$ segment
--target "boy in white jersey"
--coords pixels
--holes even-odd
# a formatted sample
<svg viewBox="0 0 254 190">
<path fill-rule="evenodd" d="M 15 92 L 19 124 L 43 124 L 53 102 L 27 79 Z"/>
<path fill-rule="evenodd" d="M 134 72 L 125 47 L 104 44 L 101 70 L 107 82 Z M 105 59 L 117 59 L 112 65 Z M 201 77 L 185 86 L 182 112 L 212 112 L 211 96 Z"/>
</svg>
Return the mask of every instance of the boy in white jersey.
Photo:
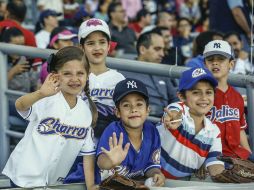
<svg viewBox="0 0 254 190">
<path fill-rule="evenodd" d="M 163 124 L 157 127 L 160 135 L 162 148 L 161 153 L 161 159 L 162 171 L 166 178 L 179 179 L 189 177 L 195 172 L 204 164 L 207 168 L 211 176 L 214 176 L 221 173 L 224 169 L 224 165 L 222 161 L 217 160 L 217 156 L 221 155 L 222 149 L 220 134 L 220 130 L 216 125 L 212 124 L 210 120 L 205 117 L 213 105 L 215 88 L 218 84 L 216 80 L 208 70 L 203 68 L 193 68 L 183 72 L 180 80 L 178 96 L 181 102 L 171 104 L 165 109 L 165 113 L 163 119 Z"/>
</svg>

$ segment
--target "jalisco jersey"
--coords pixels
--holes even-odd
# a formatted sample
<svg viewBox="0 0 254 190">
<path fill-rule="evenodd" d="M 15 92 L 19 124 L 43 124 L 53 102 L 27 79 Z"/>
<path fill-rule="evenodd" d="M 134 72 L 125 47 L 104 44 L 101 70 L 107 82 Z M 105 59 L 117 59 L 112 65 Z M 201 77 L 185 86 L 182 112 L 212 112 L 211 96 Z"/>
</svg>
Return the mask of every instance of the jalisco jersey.
<svg viewBox="0 0 254 190">
<path fill-rule="evenodd" d="M 221 155 L 222 149 L 221 141 L 220 136 L 220 132 L 219 128 L 208 119 L 204 117 L 204 127 L 195 135 L 195 126 L 194 121 L 191 117 L 189 113 L 189 108 L 181 102 L 170 104 L 168 107 L 169 110 L 175 110 L 177 111 L 182 110 L 182 123 L 176 130 L 166 129 L 163 124 L 157 126 L 161 140 L 161 163 L 162 171 L 166 178 L 170 178 L 172 179 L 184 177 L 189 176 L 200 168 L 203 163 L 205 163 L 206 167 L 216 164 L 223 164 L 222 162 L 217 160 L 216 156 Z"/>
<path fill-rule="evenodd" d="M 90 127 L 92 119 L 92 115 L 88 105 L 82 100 L 78 98 L 76 106 L 71 109 L 65 99 L 61 92 L 60 92 L 55 95 L 41 99 L 32 106 L 29 111 L 20 113 L 22 117 L 26 118 L 30 121 L 24 136 L 13 151 L 2 173 L 6 175 L 17 185 L 23 187 L 42 186 L 59 183 L 63 180 L 69 171 L 75 159 L 79 155 L 88 155 L 95 154 L 95 146 L 93 140 L 93 129 Z M 81 118 L 80 115 L 84 115 Z"/>
<path fill-rule="evenodd" d="M 145 172 L 152 168 L 160 168 L 160 147 L 161 147 L 159 135 L 157 130 L 155 126 L 151 123 L 146 121 L 143 126 L 143 137 L 141 146 L 139 151 L 136 151 L 134 147 L 131 144 L 127 155 L 123 162 L 112 171 L 106 170 L 99 171 L 97 167 L 96 173 L 98 178 L 97 180 L 101 179 L 102 180 L 113 174 L 115 171 L 119 173 L 118 174 L 126 176 L 132 178 L 143 177 Z M 101 148 L 102 146 L 109 151 L 109 139 L 115 131 L 118 140 L 121 132 L 123 133 L 123 148 L 127 143 L 131 143 L 129 139 L 128 135 L 121 121 L 117 122 L 112 122 L 104 131 L 102 135 L 98 144 L 96 154 L 97 158 L 102 153 Z"/>
<path fill-rule="evenodd" d="M 240 131 L 247 128 L 244 110 L 244 101 L 242 97 L 233 87 L 229 86 L 228 90 L 224 94 L 224 92 L 217 88 L 215 98 L 214 105 L 211 110 L 208 114 L 208 118 L 219 127 L 221 132 L 222 146 L 222 151 L 224 155 L 228 156 L 239 157 L 245 159 L 247 159 L 250 153 L 250 152 L 240 146 Z"/>
</svg>

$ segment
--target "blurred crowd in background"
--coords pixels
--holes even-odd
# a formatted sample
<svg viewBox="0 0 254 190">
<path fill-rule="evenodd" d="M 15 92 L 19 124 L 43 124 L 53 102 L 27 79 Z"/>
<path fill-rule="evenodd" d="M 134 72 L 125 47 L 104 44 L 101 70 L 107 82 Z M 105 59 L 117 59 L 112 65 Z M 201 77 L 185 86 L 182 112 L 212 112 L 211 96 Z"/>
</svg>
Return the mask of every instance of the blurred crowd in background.
<svg viewBox="0 0 254 190">
<path fill-rule="evenodd" d="M 254 70 L 253 67 L 251 54 L 252 46 L 252 11 L 253 7 L 252 0 L 75 0 L 0 0 L 0 41 L 13 44 L 33 46 L 40 48 L 49 48 L 58 50 L 66 46 L 78 45 L 77 33 L 80 25 L 83 21 L 93 17 L 101 19 L 108 23 L 111 31 L 111 49 L 108 56 L 129 59 L 136 59 L 138 56 L 136 45 L 137 40 L 141 34 L 152 30 L 163 37 L 163 50 L 161 51 L 161 44 L 154 46 L 152 57 L 144 57 L 143 61 L 165 64 L 191 67 L 203 65 L 203 56 L 204 46 L 210 41 L 217 39 L 223 39 L 229 42 L 233 49 L 236 59 L 235 66 L 231 72 L 238 74 L 253 74 Z M 31 59 L 20 56 L 10 55 L 8 58 L 8 86 L 10 89 L 28 92 L 35 90 L 43 81 L 43 62 L 46 60 L 36 59 Z"/>
</svg>

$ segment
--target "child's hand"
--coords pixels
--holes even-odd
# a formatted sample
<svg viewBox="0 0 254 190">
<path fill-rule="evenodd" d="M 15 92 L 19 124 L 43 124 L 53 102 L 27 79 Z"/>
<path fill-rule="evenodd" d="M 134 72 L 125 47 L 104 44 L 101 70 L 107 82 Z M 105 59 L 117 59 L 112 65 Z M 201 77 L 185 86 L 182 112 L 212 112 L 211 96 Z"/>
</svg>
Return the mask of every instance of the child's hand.
<svg viewBox="0 0 254 190">
<path fill-rule="evenodd" d="M 179 111 L 171 110 L 171 111 L 166 108 L 164 108 L 164 111 L 168 114 L 163 117 L 163 123 L 166 128 L 174 130 L 178 128 L 180 126 L 182 119 L 182 111 L 177 112 Z"/>
<path fill-rule="evenodd" d="M 47 77 L 39 90 L 40 94 L 44 97 L 50 96 L 54 95 L 60 91 L 59 84 L 60 86 L 59 79 L 59 75 L 57 74 L 50 73 Z"/>
<path fill-rule="evenodd" d="M 117 140 L 116 133 L 114 132 L 112 137 L 109 138 L 109 146 L 110 150 L 109 151 L 102 147 L 101 148 L 102 152 L 107 155 L 107 156 L 111 162 L 112 166 L 114 167 L 120 165 L 121 163 L 125 158 L 128 152 L 130 145 L 130 143 L 127 143 L 124 148 L 124 149 L 122 148 L 123 140 L 123 133 L 120 133 L 120 136 L 119 141 Z"/>
<path fill-rule="evenodd" d="M 158 173 L 154 175 L 153 178 L 154 186 L 155 186 L 159 187 L 164 186 L 165 182 L 165 177 L 162 173 Z"/>
</svg>

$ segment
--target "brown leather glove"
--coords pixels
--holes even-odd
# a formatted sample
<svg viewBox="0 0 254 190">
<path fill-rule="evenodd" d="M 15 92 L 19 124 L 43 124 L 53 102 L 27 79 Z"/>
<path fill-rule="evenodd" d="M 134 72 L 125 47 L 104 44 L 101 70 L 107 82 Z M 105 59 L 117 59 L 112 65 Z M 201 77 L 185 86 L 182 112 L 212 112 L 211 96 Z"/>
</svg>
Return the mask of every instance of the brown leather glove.
<svg viewBox="0 0 254 190">
<path fill-rule="evenodd" d="M 115 173 L 115 174 L 102 181 L 100 185 L 100 190 L 149 190 L 149 188 L 147 186 L 139 184 L 137 181 L 130 179 L 124 176 L 118 175 L 120 174 Z"/>
<path fill-rule="evenodd" d="M 212 177 L 213 181 L 217 182 L 226 183 L 247 183 L 254 182 L 254 163 L 248 160 L 244 160 L 239 158 L 223 157 L 218 157 L 219 160 L 229 163 L 232 166 L 231 169 L 224 170 L 223 172 Z"/>
</svg>

